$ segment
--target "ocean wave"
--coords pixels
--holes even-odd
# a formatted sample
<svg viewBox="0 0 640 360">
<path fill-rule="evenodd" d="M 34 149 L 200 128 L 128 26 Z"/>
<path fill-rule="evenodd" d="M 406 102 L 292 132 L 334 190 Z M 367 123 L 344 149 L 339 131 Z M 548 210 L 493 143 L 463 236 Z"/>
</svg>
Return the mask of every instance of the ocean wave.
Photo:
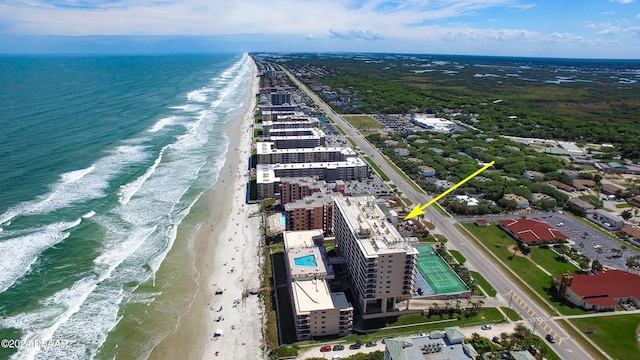
<svg viewBox="0 0 640 360">
<path fill-rule="evenodd" d="M 98 160 L 88 168 L 68 173 L 57 182 L 52 185 L 49 192 L 30 201 L 24 202 L 13 207 L 0 216 L 0 225 L 4 225 L 16 217 L 38 214 L 45 214 L 86 202 L 90 200 L 105 197 L 111 180 L 128 166 L 146 159 L 149 155 L 144 146 L 123 145 L 117 147 L 106 156 Z"/>
<path fill-rule="evenodd" d="M 93 165 L 89 167 L 88 168 L 74 171 L 63 174 L 60 177 L 62 183 L 66 184 L 71 183 L 80 179 L 94 170 L 95 170 L 95 166 Z"/>
<path fill-rule="evenodd" d="M 3 231 L 0 240 L 0 263 L 3 264 L 3 270 L 0 274 L 0 293 L 7 289 L 28 272 L 36 261 L 41 252 L 52 246 L 66 239 L 70 235 L 66 231 L 80 224 L 81 219 L 71 222 L 60 222 L 33 229 L 16 231 Z"/>
<path fill-rule="evenodd" d="M 20 205 L 0 216 L 0 223 L 10 224 L 14 216 L 49 212 L 100 197 L 117 197 L 106 210 L 93 207 L 76 221 L 61 224 L 51 229 L 47 227 L 19 236 L 6 225 L 2 236 L 11 238 L 6 246 L 24 245 L 24 254 L 16 257 L 14 252 L 1 251 L 4 241 L 0 243 L 0 252 L 13 255 L 5 262 L 0 253 L 0 263 L 6 264 L 14 272 L 3 284 L 0 273 L 0 293 L 27 272 L 41 252 L 68 237 L 65 230 L 78 225 L 81 220 L 91 218 L 91 225 L 99 227 L 102 238 L 93 262 L 93 275 L 77 280 L 69 287 L 39 301 L 43 309 L 20 312 L 0 321 L 3 326 L 20 329 L 29 338 L 71 340 L 74 346 L 65 350 L 49 348 L 34 352 L 22 351 L 16 354 L 16 358 L 58 359 L 91 358 L 97 356 L 109 335 L 122 319 L 123 305 L 130 302 L 150 302 L 157 296 L 155 291 L 133 295 L 140 284 L 153 278 L 174 244 L 179 226 L 203 193 L 217 181 L 229 150 L 229 139 L 224 133 L 228 123 L 237 119 L 238 112 L 254 94 L 249 94 L 248 85 L 252 78 L 250 58 L 246 54 L 210 84 L 186 94 L 187 102 L 205 98 L 213 100 L 200 110 L 186 105 L 177 117 L 185 128 L 183 133 L 173 133 L 170 143 L 154 147 L 150 146 L 154 135 L 174 121 L 175 117 L 163 117 L 145 131 L 121 142 L 102 158 L 93 163 L 91 171 L 79 170 L 70 182 L 59 181 L 51 186 L 51 190 L 41 198 Z M 144 173 L 123 185 L 109 184 L 116 181 L 119 175 L 131 170 Z"/>
<path fill-rule="evenodd" d="M 176 117 L 174 116 L 170 116 L 172 117 L 164 118 L 162 119 L 157 122 L 150 128 L 146 131 L 153 133 L 157 132 L 161 130 L 165 127 L 171 125 L 175 124 Z"/>
<path fill-rule="evenodd" d="M 144 174 L 136 179 L 132 182 L 124 185 L 120 188 L 119 193 L 119 201 L 121 204 L 125 204 L 129 202 L 131 198 L 141 187 L 147 179 L 151 176 L 162 160 L 163 155 L 166 148 L 165 145 L 160 151 L 153 164 L 146 170 Z"/>
</svg>

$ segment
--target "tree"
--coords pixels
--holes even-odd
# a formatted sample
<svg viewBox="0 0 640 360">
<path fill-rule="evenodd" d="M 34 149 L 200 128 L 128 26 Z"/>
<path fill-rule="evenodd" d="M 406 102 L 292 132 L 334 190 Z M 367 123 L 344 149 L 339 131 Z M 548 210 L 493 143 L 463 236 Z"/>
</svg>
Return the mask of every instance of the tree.
<svg viewBox="0 0 640 360">
<path fill-rule="evenodd" d="M 602 247 L 598 247 L 596 250 L 597 255 L 595 261 L 597 261 L 599 256 L 604 250 Z"/>
<path fill-rule="evenodd" d="M 621 213 L 621 217 L 626 221 L 628 221 L 633 216 L 631 211 L 628 209 L 626 210 L 625 210 Z"/>
<path fill-rule="evenodd" d="M 603 270 L 604 268 L 602 264 L 597 260 L 594 260 L 591 265 L 591 271 L 592 273 L 596 273 Z"/>
<path fill-rule="evenodd" d="M 626 266 L 627 266 L 629 270 L 637 273 L 640 269 L 640 255 L 635 255 L 630 257 L 629 257 L 626 262 Z"/>
</svg>

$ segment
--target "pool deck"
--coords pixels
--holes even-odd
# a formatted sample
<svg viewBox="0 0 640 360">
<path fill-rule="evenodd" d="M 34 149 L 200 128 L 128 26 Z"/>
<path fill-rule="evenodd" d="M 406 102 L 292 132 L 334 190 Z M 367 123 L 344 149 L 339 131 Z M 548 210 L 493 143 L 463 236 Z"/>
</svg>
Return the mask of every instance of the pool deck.
<svg viewBox="0 0 640 360">
<path fill-rule="evenodd" d="M 309 248 L 297 248 L 289 249 L 286 256 L 292 280 L 322 278 L 326 277 L 329 273 L 333 273 L 333 271 L 328 271 L 322 259 L 322 256 L 319 248 L 315 247 L 311 247 Z M 306 256 L 311 255 L 315 256 L 317 266 L 297 265 L 294 259 Z"/>
</svg>

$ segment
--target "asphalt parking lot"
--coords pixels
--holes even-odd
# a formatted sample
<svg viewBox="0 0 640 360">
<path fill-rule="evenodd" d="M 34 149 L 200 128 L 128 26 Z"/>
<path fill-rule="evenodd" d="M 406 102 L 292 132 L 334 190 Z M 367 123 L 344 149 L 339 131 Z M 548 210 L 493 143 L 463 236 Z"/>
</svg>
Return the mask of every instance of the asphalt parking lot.
<svg viewBox="0 0 640 360">
<path fill-rule="evenodd" d="M 610 249 L 621 249 L 621 244 L 590 227 L 567 215 L 556 213 L 547 213 L 543 220 L 555 227 L 569 237 L 575 242 L 572 247 L 591 259 L 596 259 L 605 266 L 621 270 L 627 270 L 626 263 L 626 258 L 634 254 L 629 248 L 620 259 L 611 257 Z M 603 252 L 600 254 L 596 253 L 598 248 L 602 248 Z M 581 242 L 584 246 L 580 247 Z"/>
<path fill-rule="evenodd" d="M 568 215 L 555 212 L 547 213 L 535 213 L 525 215 L 529 218 L 539 218 L 565 234 L 574 242 L 571 246 L 575 249 L 591 259 L 597 259 L 604 266 L 626 271 L 626 258 L 635 254 L 634 250 L 628 249 L 621 258 L 615 258 L 611 257 L 610 249 L 621 249 L 621 244 L 598 231 L 588 226 Z M 517 215 L 496 216 L 484 216 L 490 221 L 495 221 L 505 219 L 514 219 L 520 217 Z M 476 218 L 459 218 L 458 221 L 463 222 L 472 222 Z M 603 252 L 598 255 L 597 251 L 598 247 L 602 248 Z M 580 243 L 584 243 L 584 247 L 580 247 Z"/>
</svg>

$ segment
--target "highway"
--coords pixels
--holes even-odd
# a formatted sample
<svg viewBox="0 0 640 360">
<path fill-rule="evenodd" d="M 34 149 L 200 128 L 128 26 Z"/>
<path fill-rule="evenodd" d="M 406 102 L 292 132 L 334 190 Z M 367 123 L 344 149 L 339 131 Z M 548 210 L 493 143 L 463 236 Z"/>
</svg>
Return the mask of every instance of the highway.
<svg viewBox="0 0 640 360">
<path fill-rule="evenodd" d="M 444 217 L 433 207 L 427 207 L 424 216 L 436 226 L 436 233 L 440 233 L 448 239 L 447 247 L 457 249 L 468 261 L 464 264 L 473 270 L 479 271 L 504 299 L 504 307 L 509 305 L 521 315 L 528 327 L 534 330 L 536 334 L 543 338 L 548 333 L 554 334 L 557 342 L 549 345 L 562 359 L 571 360 L 579 360 L 594 359 L 591 355 L 587 352 L 558 325 L 550 317 L 554 315 L 548 314 L 531 300 L 528 295 L 516 287 L 512 282 L 494 263 L 498 259 L 489 259 L 455 227 L 456 219 Z M 405 196 L 415 204 L 424 204 L 432 198 L 416 190 L 385 161 L 382 154 L 355 129 L 337 114 L 328 105 L 282 66 L 282 68 L 294 83 L 338 126 L 343 130 L 360 149 L 370 157 L 391 180 Z M 513 295 L 513 301 L 508 301 Z"/>
</svg>

